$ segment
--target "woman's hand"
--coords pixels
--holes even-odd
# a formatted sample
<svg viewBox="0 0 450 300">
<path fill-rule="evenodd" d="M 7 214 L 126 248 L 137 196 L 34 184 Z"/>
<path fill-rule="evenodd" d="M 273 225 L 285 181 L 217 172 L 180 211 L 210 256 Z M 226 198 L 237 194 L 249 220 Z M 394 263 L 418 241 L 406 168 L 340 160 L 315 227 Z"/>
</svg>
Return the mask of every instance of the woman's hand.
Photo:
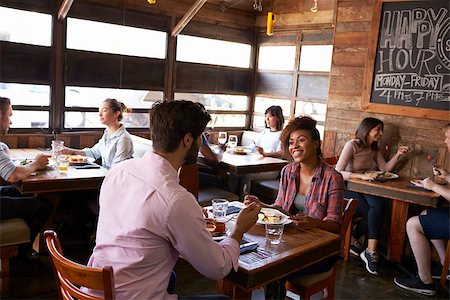
<svg viewBox="0 0 450 300">
<path fill-rule="evenodd" d="M 291 216 L 291 220 L 292 220 L 294 224 L 302 228 L 303 229 L 309 229 L 316 228 L 318 225 L 318 223 L 316 219 L 311 218 L 308 216 L 301 214 L 296 214 L 298 215 Z"/>
<path fill-rule="evenodd" d="M 438 165 L 434 165 L 433 168 L 433 174 L 437 176 L 445 176 L 445 177 L 449 174 L 445 169 Z"/>
<path fill-rule="evenodd" d="M 433 190 L 436 184 L 434 181 L 429 178 L 425 178 L 422 182 L 422 184 L 424 188 L 429 190 Z"/>
<path fill-rule="evenodd" d="M 373 181 L 377 179 L 378 175 L 378 173 L 376 172 L 368 172 L 370 173 L 358 174 L 359 175 L 359 179 L 365 180 L 368 181 Z"/>
<path fill-rule="evenodd" d="M 264 156 L 265 156 L 265 153 L 263 148 L 258 146 L 256 146 L 256 149 L 258 152 L 259 153 Z"/>
<path fill-rule="evenodd" d="M 411 149 L 407 146 L 400 146 L 397 151 L 396 155 L 399 156 L 403 155 L 409 152 L 410 150 Z"/>
<path fill-rule="evenodd" d="M 248 205 L 254 202 L 260 206 L 262 206 L 262 205 L 259 199 L 258 198 L 258 197 L 251 195 L 246 195 L 244 198 L 243 204 Z"/>
</svg>

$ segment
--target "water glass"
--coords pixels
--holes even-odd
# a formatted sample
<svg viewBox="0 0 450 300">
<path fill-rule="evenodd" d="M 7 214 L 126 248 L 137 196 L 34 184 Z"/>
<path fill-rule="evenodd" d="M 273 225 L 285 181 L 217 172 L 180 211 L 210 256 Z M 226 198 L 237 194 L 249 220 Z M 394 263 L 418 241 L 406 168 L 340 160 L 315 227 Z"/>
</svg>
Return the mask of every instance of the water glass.
<svg viewBox="0 0 450 300">
<path fill-rule="evenodd" d="M 284 229 L 284 224 L 276 224 L 266 223 L 265 226 L 266 238 L 270 243 L 275 245 L 280 244 L 282 236 Z"/>
<path fill-rule="evenodd" d="M 227 141 L 227 132 L 219 132 L 218 135 L 218 142 L 220 145 L 224 145 Z"/>
<path fill-rule="evenodd" d="M 235 135 L 230 135 L 228 141 L 228 145 L 232 148 L 234 149 L 237 145 L 238 143 L 238 137 Z"/>
<path fill-rule="evenodd" d="M 64 148 L 64 141 L 60 140 L 52 140 L 51 145 L 52 151 L 51 149 L 52 157 L 56 160 L 57 158 L 61 153 Z"/>
<path fill-rule="evenodd" d="M 64 156 L 58 156 L 57 160 L 57 164 L 58 170 L 60 173 L 66 173 L 68 169 L 69 165 L 69 160 Z"/>
<path fill-rule="evenodd" d="M 213 199 L 212 202 L 213 214 L 214 218 L 218 218 L 225 217 L 228 207 L 229 201 L 225 199 Z"/>
</svg>

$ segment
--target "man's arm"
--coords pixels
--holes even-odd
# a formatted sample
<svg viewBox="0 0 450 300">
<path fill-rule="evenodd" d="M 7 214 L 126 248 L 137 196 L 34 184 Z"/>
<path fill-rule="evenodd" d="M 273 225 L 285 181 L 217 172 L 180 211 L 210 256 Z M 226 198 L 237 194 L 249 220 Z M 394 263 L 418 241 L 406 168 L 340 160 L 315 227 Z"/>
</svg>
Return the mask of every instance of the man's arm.
<svg viewBox="0 0 450 300">
<path fill-rule="evenodd" d="M 444 185 L 440 185 L 436 183 L 432 180 L 429 178 L 427 178 L 423 180 L 423 185 L 425 189 L 431 190 L 445 198 L 446 200 L 450 202 L 450 188 L 448 188 Z"/>
<path fill-rule="evenodd" d="M 15 170 L 13 172 L 7 179 L 8 182 L 13 183 L 17 182 L 23 179 L 28 177 L 34 172 L 38 170 L 46 167 L 48 163 L 48 156 L 40 154 L 38 155 L 37 155 L 33 162 L 26 165 L 24 165 L 16 166 Z"/>
</svg>

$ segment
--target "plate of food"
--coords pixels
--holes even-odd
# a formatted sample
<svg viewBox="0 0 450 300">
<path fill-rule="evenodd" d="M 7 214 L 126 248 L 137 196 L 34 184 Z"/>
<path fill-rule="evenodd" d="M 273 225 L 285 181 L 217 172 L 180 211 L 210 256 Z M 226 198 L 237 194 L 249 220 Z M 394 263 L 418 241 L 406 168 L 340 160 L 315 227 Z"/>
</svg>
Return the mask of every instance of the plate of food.
<svg viewBox="0 0 450 300">
<path fill-rule="evenodd" d="M 233 153 L 236 154 L 240 155 L 244 155 L 252 153 L 252 150 L 248 148 L 244 147 L 236 147 L 235 149 L 234 147 Z"/>
<path fill-rule="evenodd" d="M 95 158 L 91 157 L 88 157 L 80 155 L 66 155 L 66 159 L 68 160 L 70 165 L 89 164 L 95 162 Z"/>
<path fill-rule="evenodd" d="M 278 210 L 270 208 L 261 208 L 260 212 L 258 215 L 258 219 L 256 223 L 264 225 L 265 224 L 288 224 L 292 223 L 292 221 L 289 217 Z"/>
<path fill-rule="evenodd" d="M 423 185 L 423 180 L 419 180 L 420 179 L 416 180 L 410 180 L 411 183 L 415 186 L 421 187 L 421 188 L 425 187 Z"/>
<path fill-rule="evenodd" d="M 385 171 L 370 171 L 365 173 L 376 173 L 377 175 L 377 180 L 386 180 L 395 179 L 399 178 L 399 175 L 391 172 Z"/>
<path fill-rule="evenodd" d="M 220 240 L 226 237 L 227 236 L 226 227 L 226 223 L 217 221 L 213 218 L 207 218 L 205 219 L 206 223 L 206 228 L 211 234 L 214 240 Z"/>
</svg>

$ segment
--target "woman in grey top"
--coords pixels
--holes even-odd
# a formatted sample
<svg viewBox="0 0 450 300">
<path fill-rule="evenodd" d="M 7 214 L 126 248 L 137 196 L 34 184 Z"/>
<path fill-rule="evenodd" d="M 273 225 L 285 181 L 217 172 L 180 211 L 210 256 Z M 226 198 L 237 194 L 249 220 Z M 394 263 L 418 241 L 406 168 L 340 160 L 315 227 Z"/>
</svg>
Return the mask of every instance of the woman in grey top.
<svg viewBox="0 0 450 300">
<path fill-rule="evenodd" d="M 123 112 L 129 112 L 130 110 L 121 102 L 115 99 L 109 98 L 104 101 L 99 109 L 99 115 L 101 123 L 107 126 L 101 139 L 91 148 L 85 148 L 81 150 L 66 148 L 61 152 L 64 154 L 70 154 L 87 156 L 97 159 L 102 158 L 102 166 L 109 169 L 114 165 L 124 160 L 131 158 L 133 154 L 133 145 L 131 137 L 124 127 L 120 122 L 123 117 Z"/>
<path fill-rule="evenodd" d="M 353 179 L 359 179 L 371 181 L 377 179 L 378 173 L 365 173 L 366 171 L 371 170 L 376 166 L 381 171 L 391 171 L 395 166 L 400 156 L 408 152 L 409 148 L 405 146 L 399 147 L 395 155 L 387 162 L 378 148 L 378 143 L 382 136 L 384 125 L 382 121 L 378 119 L 369 117 L 364 119 L 357 128 L 356 134 L 356 138 L 351 140 L 346 143 L 337 163 L 335 169 L 343 175 L 344 180 Z M 357 224 L 353 233 L 353 237 L 356 241 L 350 246 L 350 252 L 355 255 L 359 255 L 364 263 L 368 272 L 372 274 L 378 274 L 378 255 L 376 251 L 381 230 L 383 224 L 384 206 L 384 201 L 375 196 L 346 190 L 344 196 L 346 198 L 358 199 L 357 213 L 363 216 L 363 220 Z M 364 250 L 358 239 L 367 232 L 368 248 Z"/>
</svg>

